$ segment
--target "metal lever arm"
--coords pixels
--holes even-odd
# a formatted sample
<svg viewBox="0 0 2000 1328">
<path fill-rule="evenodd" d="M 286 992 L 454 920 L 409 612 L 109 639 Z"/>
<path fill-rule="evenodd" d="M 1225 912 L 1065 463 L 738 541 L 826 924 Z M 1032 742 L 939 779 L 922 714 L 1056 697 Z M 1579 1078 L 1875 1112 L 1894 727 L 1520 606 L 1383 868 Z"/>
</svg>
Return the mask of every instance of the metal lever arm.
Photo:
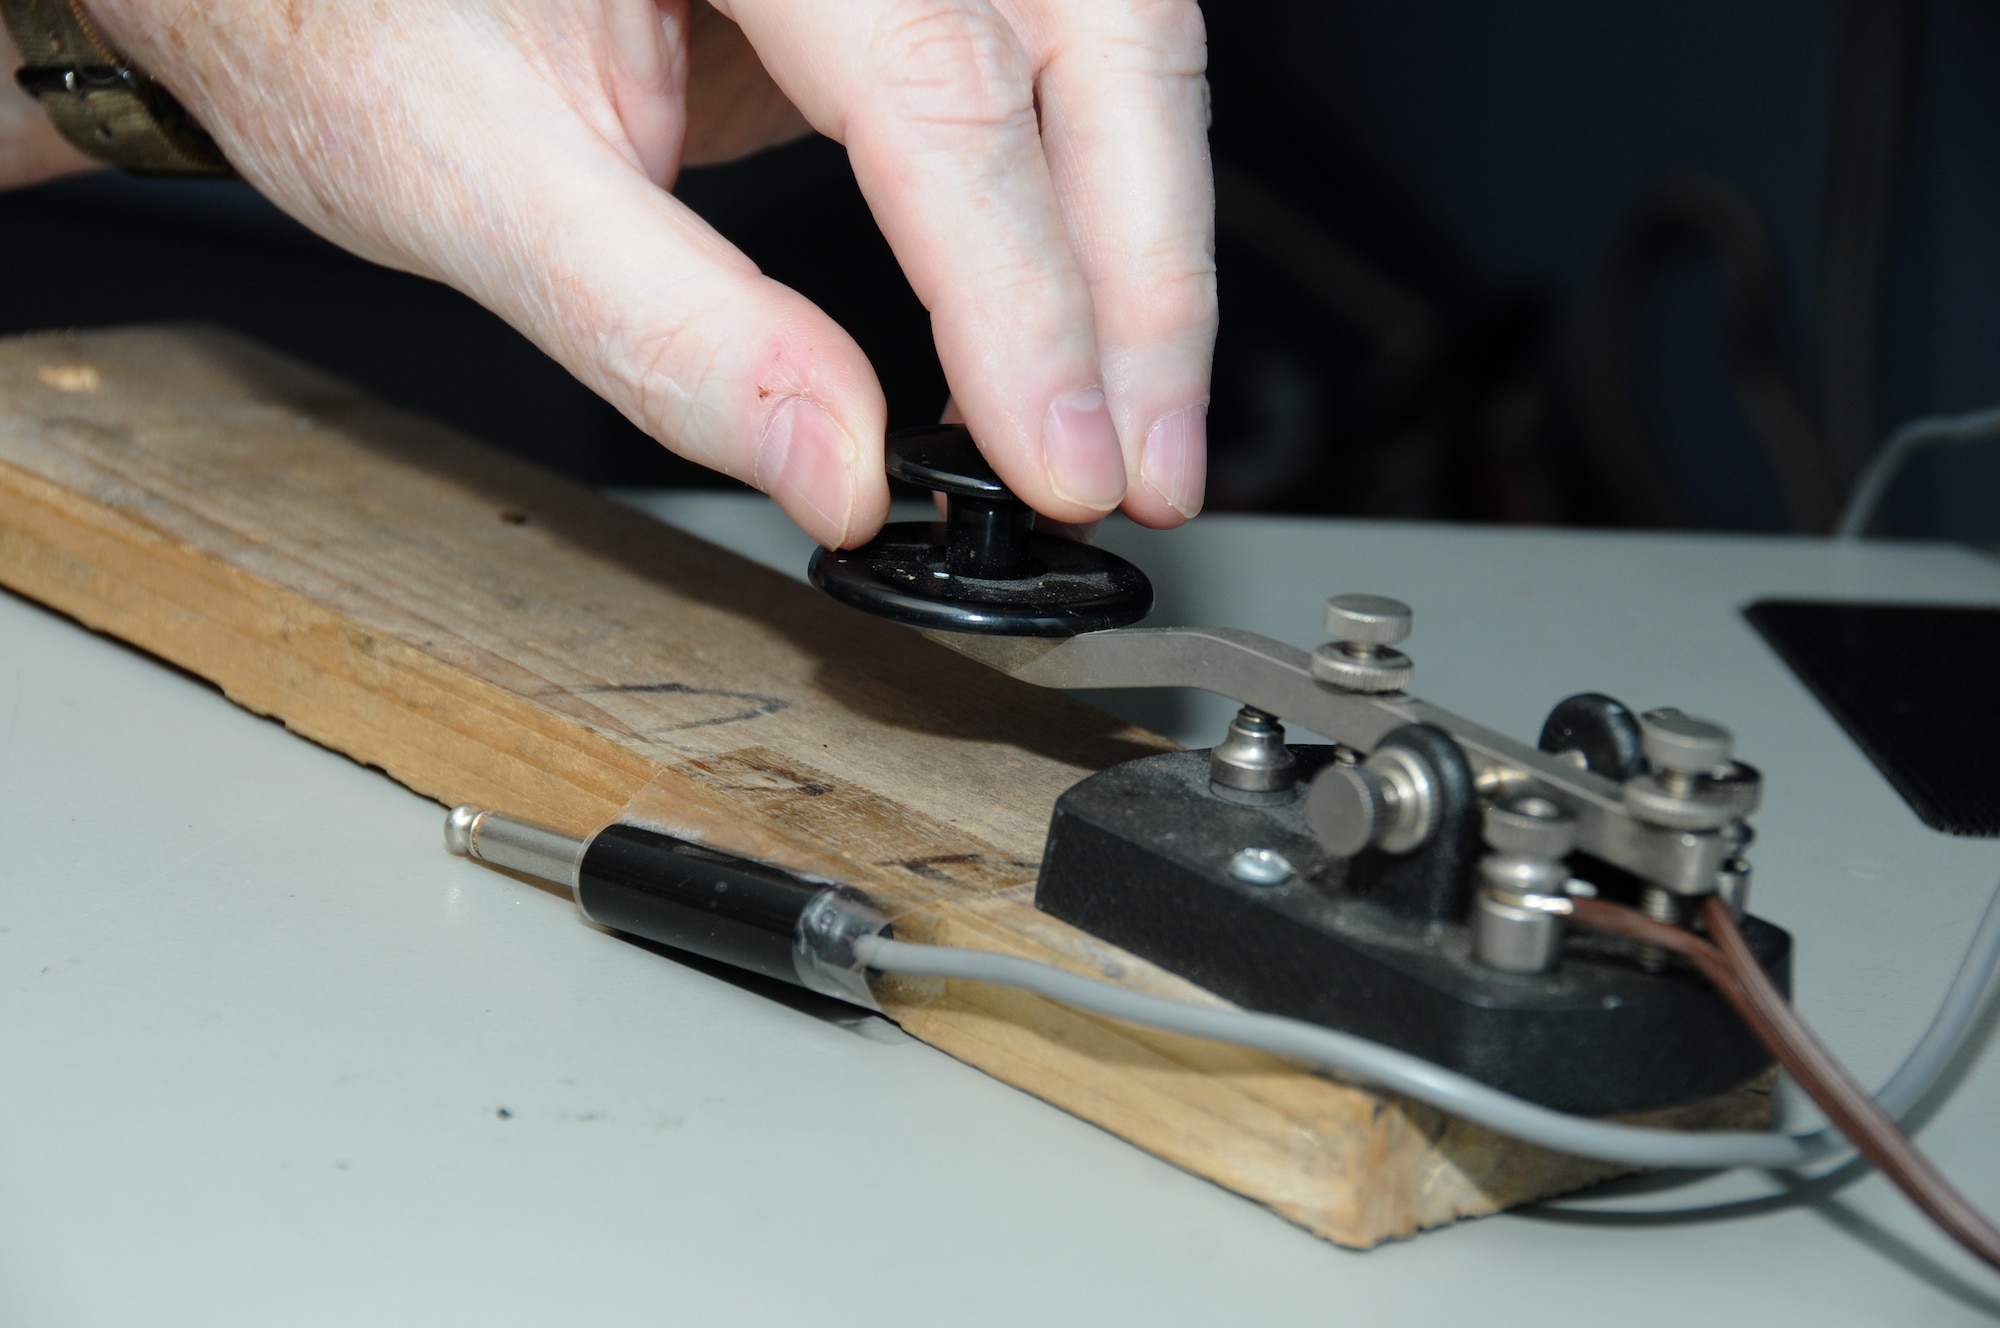
<svg viewBox="0 0 2000 1328">
<path fill-rule="evenodd" d="M 984 636 L 933 630 L 923 633 L 931 640 L 1027 683 L 1056 689 L 1185 688 L 1219 693 L 1368 754 L 1391 731 L 1408 723 L 1429 723 L 1452 735 L 1485 783 L 1514 794 L 1534 793 L 1554 801 L 1575 819 L 1578 848 L 1680 894 L 1708 893 L 1728 852 L 1719 833 L 1668 830 L 1638 821 L 1623 806 L 1620 784 L 1404 693 L 1363 694 L 1325 684 L 1312 677 L 1308 652 L 1246 631 L 1216 628 L 1136 628 L 1092 632 L 1066 638 Z"/>
</svg>

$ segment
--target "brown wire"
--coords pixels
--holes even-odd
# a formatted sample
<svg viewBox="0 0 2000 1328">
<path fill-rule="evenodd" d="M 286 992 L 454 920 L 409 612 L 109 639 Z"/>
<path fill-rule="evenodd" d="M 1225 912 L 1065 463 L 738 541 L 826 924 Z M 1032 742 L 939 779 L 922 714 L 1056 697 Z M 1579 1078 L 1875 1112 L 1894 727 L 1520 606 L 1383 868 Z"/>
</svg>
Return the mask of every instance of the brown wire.
<svg viewBox="0 0 2000 1328">
<path fill-rule="evenodd" d="M 1814 1099 L 1838 1130 L 1940 1228 L 1973 1255 L 2000 1270 L 2000 1231 L 1944 1178 L 1901 1129 L 1825 1048 L 1757 961 L 1727 904 L 1712 895 L 1702 903 L 1701 916 L 1714 942 L 1630 908 L 1599 899 L 1574 898 L 1573 921 L 1586 929 L 1618 935 L 1683 957 L 1717 988 L 1798 1084 Z"/>
</svg>

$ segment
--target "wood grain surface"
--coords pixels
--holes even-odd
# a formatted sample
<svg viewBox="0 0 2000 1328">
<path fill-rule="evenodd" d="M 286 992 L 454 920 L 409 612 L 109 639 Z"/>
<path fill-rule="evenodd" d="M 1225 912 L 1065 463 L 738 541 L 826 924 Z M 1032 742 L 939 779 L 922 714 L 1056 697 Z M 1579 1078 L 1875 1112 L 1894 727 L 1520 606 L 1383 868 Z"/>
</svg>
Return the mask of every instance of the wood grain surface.
<svg viewBox="0 0 2000 1328">
<path fill-rule="evenodd" d="M 848 881 L 882 900 L 906 938 L 1007 951 L 1182 1000 L 1214 997 L 1032 909 L 1032 886 L 1053 799 L 1082 775 L 1168 744 L 1065 697 L 1016 683 L 769 571 L 247 342 L 213 330 L 179 327 L 45 335 L 0 342 L 0 583 L 215 682 L 235 701 L 448 805 L 472 801 L 584 833 L 624 814 L 739 852 Z M 884 992 L 888 1013 L 917 1037 L 1341 1244 L 1360 1246 L 1590 1183 L 1611 1169 L 1525 1147 L 1421 1107 L 1343 1086 L 1266 1056 L 1107 1022 L 1016 992 L 967 984 L 906 983 Z M 1768 1092 L 1747 1090 L 1670 1114 L 1680 1124 L 1747 1126 L 1769 1119 Z"/>
</svg>

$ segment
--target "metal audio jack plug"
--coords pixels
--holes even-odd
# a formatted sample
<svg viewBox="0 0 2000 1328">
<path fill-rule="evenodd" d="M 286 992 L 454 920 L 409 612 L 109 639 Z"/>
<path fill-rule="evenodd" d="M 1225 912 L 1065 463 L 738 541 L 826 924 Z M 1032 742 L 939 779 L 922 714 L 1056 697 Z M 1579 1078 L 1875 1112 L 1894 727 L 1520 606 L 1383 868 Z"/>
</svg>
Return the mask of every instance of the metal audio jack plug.
<svg viewBox="0 0 2000 1328">
<path fill-rule="evenodd" d="M 567 887 L 583 915 L 602 926 L 874 1009 L 866 966 L 855 954 L 855 942 L 866 936 L 892 936 L 888 920 L 876 904 L 861 892 L 722 853 L 643 827 L 614 823 L 586 839 L 487 810 L 462 805 L 448 814 L 445 843 L 450 852 Z"/>
</svg>

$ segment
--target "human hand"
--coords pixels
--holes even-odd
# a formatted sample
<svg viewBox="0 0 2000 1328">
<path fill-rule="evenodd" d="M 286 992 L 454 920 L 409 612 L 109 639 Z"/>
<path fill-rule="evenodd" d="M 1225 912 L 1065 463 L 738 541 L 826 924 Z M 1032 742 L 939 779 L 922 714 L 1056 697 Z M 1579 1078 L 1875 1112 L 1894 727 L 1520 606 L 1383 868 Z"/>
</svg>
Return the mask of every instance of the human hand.
<svg viewBox="0 0 2000 1328">
<path fill-rule="evenodd" d="M 822 543 L 848 546 L 871 537 L 887 510 L 880 455 L 886 407 L 871 368 L 854 341 L 804 298 L 772 281 L 665 190 L 683 165 L 741 154 L 814 128 L 847 145 L 860 185 L 932 320 L 953 398 L 1010 487 L 1048 517 L 1082 523 L 1120 505 L 1144 524 L 1175 525 L 1200 507 L 1204 411 L 1215 316 L 1201 18 L 1192 0 L 714 0 L 286 0 L 87 0 L 105 39 L 172 89 L 252 183 L 306 225 L 364 257 L 448 282 L 493 309 L 673 451 L 763 488 Z"/>
</svg>

